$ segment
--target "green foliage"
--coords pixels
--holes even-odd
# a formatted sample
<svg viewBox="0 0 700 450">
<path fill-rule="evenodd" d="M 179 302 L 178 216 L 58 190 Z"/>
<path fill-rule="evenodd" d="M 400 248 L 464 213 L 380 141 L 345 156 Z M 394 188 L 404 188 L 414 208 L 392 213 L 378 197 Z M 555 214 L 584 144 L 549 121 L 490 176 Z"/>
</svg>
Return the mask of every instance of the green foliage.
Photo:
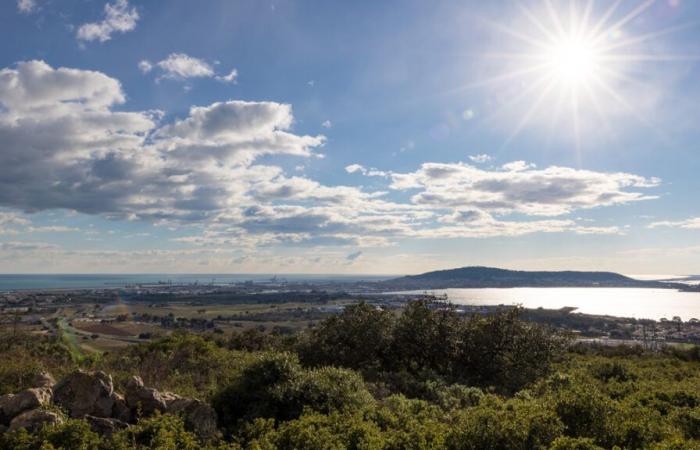
<svg viewBox="0 0 700 450">
<path fill-rule="evenodd" d="M 308 336 L 300 342 L 298 351 L 303 362 L 310 366 L 332 365 L 341 366 L 361 370 L 365 373 L 371 373 L 375 372 L 384 366 L 391 341 L 391 333 L 393 325 L 393 317 L 391 313 L 382 310 L 363 302 L 346 308 L 343 313 L 325 320 L 317 327 L 311 330 Z"/>
<path fill-rule="evenodd" d="M 0 395 L 21 390 L 30 387 L 30 382 L 35 375 L 42 371 L 49 371 L 57 375 L 64 374 L 78 366 L 69 350 L 60 340 L 46 336 L 26 334 L 16 334 L 5 333 L 0 335 L 0 356 L 2 360 L 0 367 Z"/>
<path fill-rule="evenodd" d="M 438 379 L 483 387 L 493 387 L 500 392 L 513 393 L 547 373 L 564 350 L 567 340 L 564 336 L 540 325 L 522 321 L 519 309 L 509 309 L 491 316 L 466 318 L 456 312 L 450 305 L 436 304 L 424 301 L 409 302 L 398 318 L 389 313 L 363 303 L 348 308 L 341 314 L 325 321 L 302 340 L 299 351 L 303 362 L 310 365 L 339 365 L 360 371 L 370 380 L 381 380 L 403 392 L 420 394 L 421 381 Z"/>
<path fill-rule="evenodd" d="M 103 448 L 103 442 L 100 436 L 92 431 L 89 426 L 85 421 L 71 419 L 62 424 L 51 425 L 43 427 L 39 432 L 30 435 L 26 430 L 22 429 L 18 431 L 0 436 L 0 450 L 7 450 L 14 449 L 17 450 L 32 450 L 37 449 L 46 450 L 56 449 L 89 450 Z"/>
<path fill-rule="evenodd" d="M 346 369 L 327 367 L 307 370 L 302 368 L 296 356 L 289 353 L 269 353 L 257 356 L 253 362 L 243 369 L 239 378 L 219 392 L 213 400 L 214 407 L 218 412 L 221 424 L 231 430 L 242 420 L 249 420 L 257 418 L 273 418 L 279 420 L 291 420 L 297 418 L 307 409 L 325 414 L 354 411 L 373 406 L 373 399 L 359 374 Z"/>
<path fill-rule="evenodd" d="M 568 341 L 566 337 L 545 327 L 524 321 L 519 318 L 520 310 L 511 309 L 501 313 L 484 317 L 475 317 L 466 323 L 461 336 L 460 354 L 455 366 L 455 374 L 463 374 L 465 383 L 480 386 L 492 386 L 500 392 L 513 393 L 548 373 L 554 363 L 562 354 Z"/>
<path fill-rule="evenodd" d="M 356 305 L 297 337 L 274 336 L 256 331 L 238 333 L 229 338 L 176 333 L 167 338 L 118 350 L 91 362 L 91 367 L 113 374 L 118 392 L 127 376 L 140 374 L 148 385 L 211 401 L 226 432 L 224 440 L 204 444 L 185 428 L 181 417 L 168 415 L 145 418 L 109 438 L 95 434 L 84 420 L 69 420 L 31 434 L 24 431 L 0 434 L 0 450 L 11 449 L 227 449 L 231 450 L 318 449 L 532 449 L 589 450 L 605 448 L 634 449 L 700 449 L 700 363 L 691 349 L 650 354 L 638 348 L 575 347 L 567 353 L 565 336 L 521 319 L 518 310 L 509 309 L 492 316 L 463 317 L 447 306 L 420 302 L 407 305 L 403 312 L 386 312 L 365 304 Z M 85 362 L 77 361 L 59 338 L 33 336 L 0 340 L 0 392 L 14 392 L 27 387 L 38 370 L 50 370 L 57 378 Z"/>
<path fill-rule="evenodd" d="M 175 415 L 157 415 L 150 418 L 140 420 L 136 425 L 116 433 L 111 439 L 110 447 L 116 450 L 139 449 L 180 450 L 193 450 L 201 448 L 194 434 L 186 431 L 183 419 Z"/>
<path fill-rule="evenodd" d="M 147 385 L 162 389 L 202 398 L 209 398 L 218 387 L 226 383 L 236 376 L 241 362 L 250 356 L 246 353 L 233 352 L 221 347 L 211 339 L 201 336 L 183 333 L 176 333 L 170 336 L 154 342 L 130 346 L 118 352 L 106 355 L 100 363 L 100 368 L 113 375 L 116 385 L 120 386 L 133 375 L 140 375 Z"/>
</svg>

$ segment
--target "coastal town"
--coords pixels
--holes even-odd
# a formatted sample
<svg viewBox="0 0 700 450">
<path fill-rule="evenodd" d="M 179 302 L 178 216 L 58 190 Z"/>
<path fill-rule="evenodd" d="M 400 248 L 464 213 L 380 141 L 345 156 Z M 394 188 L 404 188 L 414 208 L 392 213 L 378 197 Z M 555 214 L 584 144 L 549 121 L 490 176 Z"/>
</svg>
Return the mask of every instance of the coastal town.
<svg viewBox="0 0 700 450">
<path fill-rule="evenodd" d="M 400 311 L 408 301 L 422 299 L 430 302 L 434 308 L 449 308 L 466 315 L 486 315 L 518 305 L 485 305 L 451 304 L 449 298 L 427 294 L 378 292 L 372 285 L 360 282 L 347 283 L 325 282 L 290 282 L 274 279 L 226 284 L 176 284 L 165 282 L 104 288 L 24 290 L 0 292 L 0 327 L 9 330 L 58 335 L 82 350 L 101 352 L 165 336 L 177 331 L 227 335 L 249 329 L 284 335 L 304 329 L 344 310 L 346 306 L 364 301 L 380 309 Z M 577 341 L 602 345 L 636 345 L 653 350 L 669 345 L 700 344 L 700 319 L 674 316 L 653 320 L 584 314 L 571 307 L 556 309 L 521 309 L 525 319 L 569 332 Z"/>
</svg>

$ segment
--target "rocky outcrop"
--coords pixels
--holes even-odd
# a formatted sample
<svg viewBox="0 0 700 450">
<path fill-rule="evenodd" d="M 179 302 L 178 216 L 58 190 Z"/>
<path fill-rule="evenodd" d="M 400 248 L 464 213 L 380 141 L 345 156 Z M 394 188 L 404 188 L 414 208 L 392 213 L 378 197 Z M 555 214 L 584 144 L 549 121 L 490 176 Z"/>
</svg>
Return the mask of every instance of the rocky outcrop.
<svg viewBox="0 0 700 450">
<path fill-rule="evenodd" d="M 50 402 L 52 395 L 51 389 L 47 387 L 41 387 L 39 388 L 33 388 L 22 391 L 16 394 L 7 394 L 0 397 L 0 423 L 7 423 L 16 416 L 25 411 L 35 409 Z"/>
<path fill-rule="evenodd" d="M 110 436 L 114 433 L 118 431 L 127 427 L 129 425 L 125 422 L 114 418 L 109 418 L 97 417 L 88 415 L 83 418 L 88 422 L 88 423 L 93 431 L 101 435 Z"/>
<path fill-rule="evenodd" d="M 143 416 L 149 416 L 158 411 L 165 412 L 167 408 L 167 404 L 160 392 L 155 389 L 146 387 L 141 378 L 137 376 L 133 376 L 126 384 L 125 395 L 126 403 L 133 413 Z"/>
<path fill-rule="evenodd" d="M 55 379 L 53 377 L 50 373 L 46 372 L 41 372 L 34 376 L 32 383 L 33 386 L 38 387 L 53 388 L 56 383 Z"/>
<path fill-rule="evenodd" d="M 112 417 L 114 403 L 112 377 L 100 371 L 96 372 L 77 371 L 71 374 L 54 386 L 54 403 L 66 409 L 72 418 L 81 418 L 87 415 L 98 417 Z"/>
<path fill-rule="evenodd" d="M 124 395 L 115 392 L 111 376 L 103 372 L 75 371 L 56 384 L 51 374 L 41 373 L 34 378 L 35 387 L 18 393 L 0 396 L 0 433 L 25 428 L 31 432 L 36 431 L 46 424 L 62 423 L 64 419 L 61 414 L 44 408 L 52 402 L 62 408 L 72 417 L 86 420 L 94 431 L 103 435 L 110 435 L 128 426 L 139 418 L 149 416 L 158 412 L 165 414 L 176 414 L 183 417 L 186 427 L 197 435 L 203 441 L 209 440 L 218 434 L 216 413 L 210 405 L 197 399 L 188 398 L 169 392 L 161 392 L 145 385 L 140 377 L 134 376 L 126 384 Z"/>
<path fill-rule="evenodd" d="M 14 431 L 23 428 L 30 432 L 37 431 L 46 425 L 63 423 L 63 418 L 56 412 L 39 409 L 34 409 L 25 412 L 13 418 L 10 423 L 8 431 Z"/>
<path fill-rule="evenodd" d="M 134 419 L 134 415 L 132 414 L 131 410 L 127 404 L 125 398 L 120 394 L 114 392 L 112 395 L 113 404 L 111 417 L 119 420 L 123 422 L 130 422 Z"/>
<path fill-rule="evenodd" d="M 213 408 L 208 404 L 197 399 L 179 398 L 168 403 L 167 413 L 180 414 L 184 418 L 186 427 L 193 431 L 200 439 L 207 440 L 216 436 L 218 432 L 217 425 L 217 415 Z"/>
</svg>

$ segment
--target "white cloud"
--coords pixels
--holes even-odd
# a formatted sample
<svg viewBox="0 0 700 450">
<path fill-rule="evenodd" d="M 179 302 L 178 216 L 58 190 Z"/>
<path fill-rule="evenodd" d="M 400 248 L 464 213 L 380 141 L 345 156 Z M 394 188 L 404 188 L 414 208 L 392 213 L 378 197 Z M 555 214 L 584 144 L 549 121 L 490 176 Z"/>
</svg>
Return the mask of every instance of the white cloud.
<svg viewBox="0 0 700 450">
<path fill-rule="evenodd" d="M 157 82 L 162 79 L 181 80 L 185 80 L 195 78 L 211 78 L 226 83 L 236 84 L 238 79 L 238 70 L 232 69 L 228 74 L 222 75 L 217 75 L 212 65 L 208 61 L 182 53 L 172 53 L 164 59 L 155 63 L 143 59 L 138 65 L 141 72 L 145 74 L 151 72 L 154 68 L 158 68 L 161 73 L 156 79 Z M 191 86 L 186 86 L 186 90 L 191 89 Z"/>
<path fill-rule="evenodd" d="M 24 13 L 26 14 L 31 13 L 36 10 L 37 6 L 37 5 L 35 0 L 17 0 L 17 8 L 19 12 Z"/>
<path fill-rule="evenodd" d="M 328 129 L 332 128 L 332 122 L 330 120 L 326 120 L 321 124 L 322 126 L 323 127 Z"/>
<path fill-rule="evenodd" d="M 476 114 L 475 114 L 474 110 L 470 109 L 465 109 L 462 114 L 462 118 L 466 121 L 468 121 L 474 118 Z"/>
<path fill-rule="evenodd" d="M 471 155 L 467 157 L 473 162 L 482 164 L 485 163 L 492 161 L 493 158 L 490 155 L 486 154 L 479 154 L 475 155 Z"/>
<path fill-rule="evenodd" d="M 535 164 L 524 162 L 526 161 L 512 161 L 514 162 L 507 163 L 502 166 L 502 169 L 507 171 L 516 172 L 524 171 L 529 169 L 533 169 L 537 166 Z"/>
<path fill-rule="evenodd" d="M 165 59 L 156 64 L 163 72 L 163 78 L 169 78 L 180 79 L 202 77 L 210 77 L 214 76 L 214 70 L 208 63 L 200 59 L 181 53 L 172 53 Z"/>
<path fill-rule="evenodd" d="M 389 187 L 396 190 L 416 189 L 420 191 L 411 198 L 414 204 L 440 208 L 478 209 L 500 214 L 520 213 L 532 215 L 555 216 L 565 214 L 575 210 L 614 205 L 657 198 L 637 191 L 658 186 L 660 180 L 627 173 L 607 173 L 553 166 L 545 169 L 535 169 L 532 165 L 519 161 L 504 165 L 504 171 L 494 170 L 484 170 L 465 164 L 424 163 L 418 171 L 410 173 L 390 173 L 393 182 Z"/>
<path fill-rule="evenodd" d="M 227 75 L 219 76 L 214 77 L 218 80 L 227 83 L 237 84 L 238 75 L 238 71 L 236 69 L 232 69 Z"/>
<path fill-rule="evenodd" d="M 648 228 L 671 227 L 673 228 L 692 229 L 700 229 L 700 217 L 699 217 L 676 221 L 660 221 L 654 222 L 648 225 Z"/>
<path fill-rule="evenodd" d="M 514 236 L 540 232 L 619 233 L 618 227 L 581 226 L 573 220 L 535 220 L 498 217 L 513 214 L 556 216 L 578 209 L 619 204 L 651 198 L 638 191 L 658 185 L 658 180 L 625 173 L 606 173 L 554 167 L 538 170 L 523 162 L 509 167 L 514 170 L 483 170 L 461 163 L 448 164 L 426 163 L 413 173 L 394 173 L 352 164 L 345 171 L 387 179 L 388 188 L 396 190 L 416 189 L 410 200 L 392 201 L 384 188 L 370 191 L 354 186 L 326 185 L 300 175 L 290 176 L 272 162 L 277 155 L 314 158 L 325 141 L 324 137 L 298 134 L 293 131 L 294 116 L 290 104 L 233 100 L 192 107 L 184 117 L 162 123 L 163 112 L 114 110 L 126 99 L 119 82 L 100 72 L 65 68 L 54 68 L 41 61 L 29 61 L 0 71 L 0 206 L 29 212 L 61 209 L 118 220 L 143 220 L 180 228 L 196 226 L 199 231 L 178 241 L 193 246 L 219 246 L 248 251 L 271 246 L 340 247 L 346 249 L 334 261 L 342 261 L 350 249 L 385 246 L 402 239 Z M 21 216 L 0 216 L 2 228 L 38 232 L 73 231 L 68 227 L 33 227 L 30 223 L 18 224 Z"/>
<path fill-rule="evenodd" d="M 153 68 L 153 66 L 151 62 L 147 60 L 143 60 L 138 63 L 138 67 L 141 72 L 145 74 L 145 73 L 149 73 Z"/>
<path fill-rule="evenodd" d="M 85 23 L 78 28 L 77 33 L 77 39 L 84 41 L 92 41 L 96 40 L 103 42 L 110 40 L 113 33 L 124 33 L 134 29 L 139 18 L 138 12 L 136 8 L 129 8 L 128 0 L 117 0 L 112 4 L 106 3 L 104 9 L 105 18 L 100 22 Z"/>
<path fill-rule="evenodd" d="M 345 167 L 346 172 L 351 173 L 366 173 L 366 170 L 362 165 L 358 164 L 352 164 Z"/>
<path fill-rule="evenodd" d="M 125 101 L 119 82 L 98 72 L 61 68 L 55 69 L 40 61 L 18 63 L 16 68 L 0 70 L 0 140 L 2 147 L 0 161 L 0 204 L 27 210 L 60 208 L 127 218 L 149 217 L 157 219 L 199 220 L 226 209 L 246 194 L 252 183 L 279 176 L 279 168 L 264 166 L 251 166 L 257 157 L 266 154 L 288 154 L 307 157 L 311 155 L 311 148 L 322 145 L 323 137 L 301 136 L 287 131 L 293 120 L 291 106 L 272 102 L 225 102 L 203 107 L 193 107 L 188 117 L 160 127 L 156 123 L 160 115 L 149 112 L 115 112 L 110 107 Z"/>
</svg>

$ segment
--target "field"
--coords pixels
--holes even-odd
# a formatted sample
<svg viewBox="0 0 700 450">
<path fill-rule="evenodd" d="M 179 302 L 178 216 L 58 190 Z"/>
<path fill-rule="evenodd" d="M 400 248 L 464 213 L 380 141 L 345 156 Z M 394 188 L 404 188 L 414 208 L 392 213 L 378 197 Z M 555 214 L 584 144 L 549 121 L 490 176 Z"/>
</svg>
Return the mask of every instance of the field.
<svg viewBox="0 0 700 450">
<path fill-rule="evenodd" d="M 109 352 L 127 346 L 167 336 L 177 330 L 190 331 L 213 331 L 226 337 L 235 332 L 253 328 L 260 330 L 275 330 L 282 333 L 295 333 L 331 314 L 322 308 L 335 308 L 354 303 L 353 299 L 332 300 L 323 305 L 295 300 L 283 303 L 211 303 L 179 301 L 155 302 L 126 302 L 116 297 L 116 300 L 104 303 L 80 303 L 62 306 L 42 319 L 43 325 L 21 325 L 23 331 L 35 333 L 48 333 L 57 332 L 63 334 L 76 350 L 85 354 Z"/>
</svg>

